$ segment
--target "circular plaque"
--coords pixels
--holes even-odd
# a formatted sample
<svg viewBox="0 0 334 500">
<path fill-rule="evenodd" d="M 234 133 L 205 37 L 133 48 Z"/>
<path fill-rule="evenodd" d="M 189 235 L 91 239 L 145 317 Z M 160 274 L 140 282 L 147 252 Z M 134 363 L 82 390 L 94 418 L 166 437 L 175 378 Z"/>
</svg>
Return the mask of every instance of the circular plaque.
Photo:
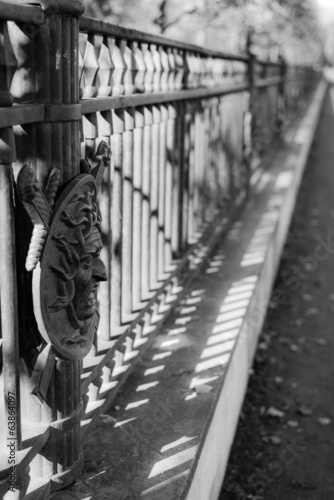
<svg viewBox="0 0 334 500">
<path fill-rule="evenodd" d="M 52 344 L 61 357 L 72 360 L 81 359 L 87 355 L 91 348 L 99 317 L 97 299 L 97 289 L 99 282 L 107 279 L 106 269 L 100 258 L 100 253 L 102 246 L 100 227 L 101 219 L 96 197 L 97 191 L 95 178 L 88 174 L 81 174 L 71 181 L 60 196 L 55 206 L 50 226 L 42 255 L 39 263 L 33 272 L 33 292 L 34 310 L 40 332 L 46 341 Z"/>
</svg>

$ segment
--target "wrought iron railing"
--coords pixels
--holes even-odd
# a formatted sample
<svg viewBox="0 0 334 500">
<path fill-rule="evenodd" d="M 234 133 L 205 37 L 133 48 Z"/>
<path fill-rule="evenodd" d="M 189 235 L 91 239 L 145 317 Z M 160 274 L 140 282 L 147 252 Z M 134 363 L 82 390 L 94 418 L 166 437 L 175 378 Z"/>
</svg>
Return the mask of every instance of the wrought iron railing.
<svg viewBox="0 0 334 500">
<path fill-rule="evenodd" d="M 69 484 L 79 473 L 82 463 L 81 436 L 88 432 L 96 416 L 109 405 L 157 330 L 201 268 L 246 198 L 259 157 L 282 131 L 283 125 L 312 87 L 314 76 L 309 70 L 288 68 L 282 62 L 258 62 L 252 54 L 239 55 L 227 54 L 124 28 L 81 16 L 84 10 L 80 1 L 41 0 L 40 6 L 0 1 L 0 279 L 1 301 L 1 383 L 4 394 L 0 419 L 1 439 L 0 497 L 33 498 Z M 100 197 L 103 248 L 102 255 L 110 279 L 99 286 L 100 323 L 91 350 L 84 359 L 68 359 L 42 337 L 36 321 L 32 290 L 32 271 L 24 268 L 32 231 L 32 224 L 17 193 L 16 180 L 24 165 L 30 166 L 41 190 L 50 185 L 50 173 L 57 176 L 56 198 L 80 171 L 80 158 L 95 166 L 109 146 L 111 151 L 111 166 L 106 172 Z"/>
</svg>

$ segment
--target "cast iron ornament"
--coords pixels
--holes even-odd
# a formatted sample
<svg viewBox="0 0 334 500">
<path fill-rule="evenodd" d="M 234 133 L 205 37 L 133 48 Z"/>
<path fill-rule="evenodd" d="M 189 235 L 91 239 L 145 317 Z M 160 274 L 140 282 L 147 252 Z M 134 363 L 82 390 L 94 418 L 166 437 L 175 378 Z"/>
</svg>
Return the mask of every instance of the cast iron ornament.
<svg viewBox="0 0 334 500">
<path fill-rule="evenodd" d="M 97 299 L 98 282 L 107 280 L 106 269 L 100 257 L 102 245 L 101 234 L 101 216 L 97 202 L 97 195 L 100 188 L 104 171 L 110 162 L 110 149 L 105 142 L 101 142 L 91 166 L 87 160 L 81 160 L 81 174 L 72 180 L 65 188 L 58 198 L 53 208 L 54 200 L 60 176 L 58 169 L 52 169 L 44 194 L 39 187 L 34 173 L 27 165 L 23 166 L 17 178 L 18 193 L 34 225 L 34 229 L 26 262 L 27 271 L 33 271 L 33 294 L 34 312 L 39 330 L 45 341 L 53 346 L 61 358 L 72 360 L 81 359 L 87 355 L 91 348 L 98 325 L 99 317 Z"/>
</svg>

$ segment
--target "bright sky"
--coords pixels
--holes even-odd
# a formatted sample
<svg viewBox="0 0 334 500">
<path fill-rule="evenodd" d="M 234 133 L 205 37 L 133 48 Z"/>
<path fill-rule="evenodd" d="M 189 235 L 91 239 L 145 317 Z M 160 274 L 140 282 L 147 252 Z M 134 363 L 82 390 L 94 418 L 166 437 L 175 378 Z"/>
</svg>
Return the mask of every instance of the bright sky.
<svg viewBox="0 0 334 500">
<path fill-rule="evenodd" d="M 317 4 L 318 3 L 320 7 L 329 8 L 334 8 L 334 0 L 317 0 Z"/>
<path fill-rule="evenodd" d="M 317 3 L 319 7 L 320 13 L 320 18 L 324 24 L 326 24 L 330 22 L 333 22 L 334 18 L 334 0 L 316 0 Z"/>
</svg>

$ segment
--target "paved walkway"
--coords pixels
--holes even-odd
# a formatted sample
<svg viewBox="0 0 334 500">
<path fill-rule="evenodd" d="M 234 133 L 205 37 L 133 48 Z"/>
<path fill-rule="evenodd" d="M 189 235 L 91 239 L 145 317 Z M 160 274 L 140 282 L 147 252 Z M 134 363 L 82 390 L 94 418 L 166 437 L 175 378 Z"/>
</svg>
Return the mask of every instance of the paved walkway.
<svg viewBox="0 0 334 500">
<path fill-rule="evenodd" d="M 334 87 L 328 93 L 302 185 L 271 302 L 260 343 L 221 495 L 219 500 L 334 500 L 334 276 Z"/>
</svg>

